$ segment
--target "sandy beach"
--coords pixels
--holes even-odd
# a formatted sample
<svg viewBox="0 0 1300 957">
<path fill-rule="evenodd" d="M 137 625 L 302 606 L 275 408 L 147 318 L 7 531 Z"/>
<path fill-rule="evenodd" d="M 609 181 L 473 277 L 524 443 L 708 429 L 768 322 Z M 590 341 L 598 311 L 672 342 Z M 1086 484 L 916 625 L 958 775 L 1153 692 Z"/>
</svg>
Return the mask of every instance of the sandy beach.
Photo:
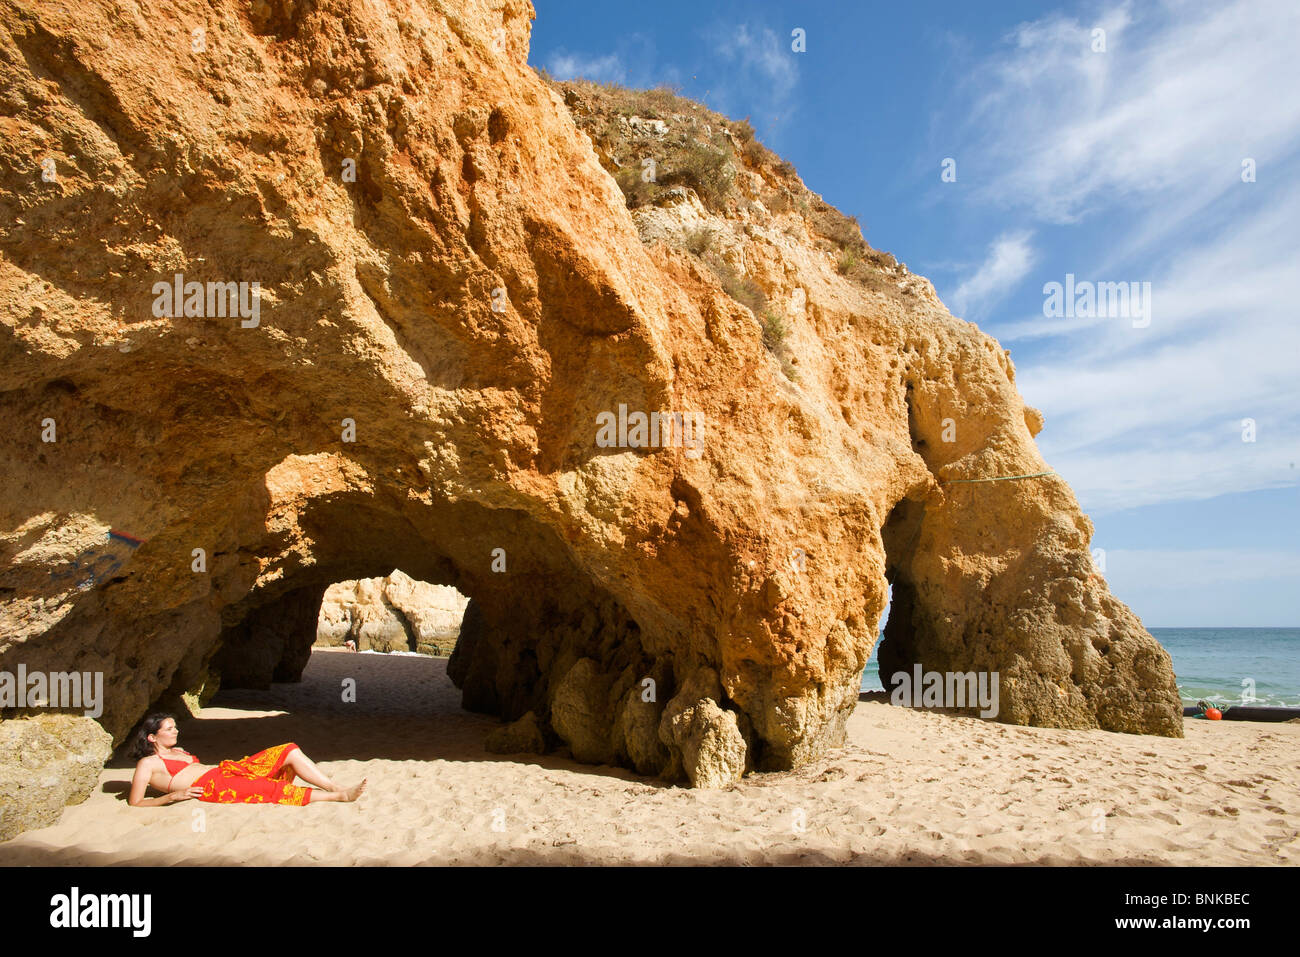
<svg viewBox="0 0 1300 957">
<path fill-rule="evenodd" d="M 462 711 L 444 659 L 317 650 L 299 683 L 275 685 L 270 691 L 223 691 L 198 718 L 182 722 L 180 745 L 210 764 L 294 740 L 340 784 L 368 777 L 368 790 L 358 803 L 294 807 L 217 805 L 188 801 L 161 808 L 130 808 L 125 801 L 132 767 L 114 762 L 88 801 L 66 809 L 58 823 L 0 845 L 0 865 L 141 865 L 690 864 L 1109 864 L 1244 865 L 1300 863 L 1300 724 L 1188 721 L 1186 739 L 1017 727 L 861 702 L 850 720 L 847 745 L 795 772 L 755 774 L 728 791 L 699 791 L 641 778 L 623 769 L 582 765 L 563 755 L 492 755 L 482 745 L 497 720 Z M 357 703 L 343 703 L 340 687 L 348 676 L 357 679 Z"/>
</svg>

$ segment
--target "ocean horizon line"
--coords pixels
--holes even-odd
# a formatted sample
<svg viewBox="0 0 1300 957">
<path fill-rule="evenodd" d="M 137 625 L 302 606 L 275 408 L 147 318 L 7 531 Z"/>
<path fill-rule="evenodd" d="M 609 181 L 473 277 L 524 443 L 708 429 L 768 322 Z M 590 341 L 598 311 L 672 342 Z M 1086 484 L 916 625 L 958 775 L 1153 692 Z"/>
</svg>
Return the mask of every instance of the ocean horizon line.
<svg viewBox="0 0 1300 957">
<path fill-rule="evenodd" d="M 1159 626 L 1143 625 L 1149 631 L 1153 629 L 1164 630 L 1178 630 L 1182 631 L 1201 630 L 1300 630 L 1300 625 L 1242 626 L 1231 626 L 1227 625 L 1207 626 L 1203 625 L 1191 626 L 1177 626 L 1165 625 Z"/>
</svg>

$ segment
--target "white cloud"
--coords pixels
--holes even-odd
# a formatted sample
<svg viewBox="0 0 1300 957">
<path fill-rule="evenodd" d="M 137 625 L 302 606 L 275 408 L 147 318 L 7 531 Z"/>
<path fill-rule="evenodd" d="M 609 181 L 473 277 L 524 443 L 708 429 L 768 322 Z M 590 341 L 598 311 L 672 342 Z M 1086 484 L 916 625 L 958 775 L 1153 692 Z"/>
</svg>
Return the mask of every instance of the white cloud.
<svg viewBox="0 0 1300 957">
<path fill-rule="evenodd" d="M 968 113 L 967 166 L 985 183 L 984 197 L 1023 206 L 1045 221 L 1072 222 L 1099 208 L 1139 198 L 1144 203 L 1161 200 L 1161 221 L 1181 222 L 1239 183 L 1241 159 L 1252 156 L 1264 167 L 1294 150 L 1300 125 L 1300 71 L 1294 50 L 1300 33 L 1300 6 L 1289 0 L 1245 0 L 1230 5 L 1185 3 L 1142 8 L 1142 19 L 1133 20 L 1126 5 L 1085 22 L 1056 16 L 1018 27 L 1009 38 L 1016 46 L 1006 55 L 989 61 L 972 81 L 986 90 Z M 1106 29 L 1106 52 L 1092 52 L 1093 27 Z"/>
<path fill-rule="evenodd" d="M 1185 246 L 1152 281 L 1152 315 L 1150 327 L 1136 330 L 1125 318 L 1078 320 L 1036 318 L 1019 323 L 1019 329 L 1059 330 L 1070 348 L 1020 364 L 1016 383 L 1026 401 L 1047 413 L 1047 426 L 1037 439 L 1044 456 L 1069 477 L 1086 508 L 1104 510 L 1146 503 L 1295 484 L 1300 476 L 1290 463 L 1300 461 L 1300 329 L 1295 310 L 1300 298 L 1300 273 L 1295 264 L 1295 222 L 1300 219 L 1299 183 L 1277 200 L 1212 241 Z M 1241 420 L 1257 420 L 1256 442 L 1241 442 Z"/>
<path fill-rule="evenodd" d="M 717 50 L 724 58 L 737 61 L 742 70 L 756 73 L 772 85 L 772 92 L 779 96 L 787 95 L 797 82 L 797 70 L 788 44 L 784 42 L 769 28 L 753 30 L 746 24 L 742 24 L 733 31 L 723 31 L 718 34 Z"/>
<path fill-rule="evenodd" d="M 956 125 L 964 182 L 979 183 L 966 201 L 997 206 L 1008 236 L 1035 229 L 1036 259 L 1070 264 L 1052 276 L 1035 271 L 1035 285 L 1074 274 L 1077 280 L 1151 283 L 1151 324 L 1142 330 L 1123 318 L 1065 319 L 1031 315 L 991 330 L 1002 342 L 1019 343 L 1017 385 L 1028 403 L 1044 410 L 1048 424 L 1037 440 L 1046 459 L 1070 481 L 1086 510 L 1102 512 L 1159 502 L 1297 485 L 1300 456 L 1300 271 L 1296 267 L 1296 223 L 1300 218 L 1300 98 L 1289 92 L 1300 86 L 1300 5 L 1262 0 L 1220 6 L 1202 2 L 1115 8 L 1084 21 L 1054 15 L 1013 30 L 1008 48 L 970 72 L 975 99 L 960 106 L 970 120 Z M 998 290 L 992 257 L 954 293 L 954 305 L 978 307 L 984 290 Z M 1248 416 L 1259 423 L 1256 443 L 1242 443 L 1240 421 Z M 1241 160 L 1256 159 L 1260 182 L 1242 183 Z M 1091 51 L 1093 27 L 1106 29 L 1106 53 Z M 1079 228 L 1088 221 L 1105 226 L 1104 237 Z M 1003 271 L 1014 276 L 1010 255 Z"/>
<path fill-rule="evenodd" d="M 1250 489 L 1294 487 L 1300 476 L 1300 446 L 1293 439 L 1278 448 L 1240 442 L 1240 424 L 1227 419 L 1220 423 L 1223 443 L 1213 444 L 1202 438 L 1195 444 L 1167 441 L 1144 448 L 1131 446 L 1113 449 L 1096 447 L 1059 454 L 1048 450 L 1043 454 L 1050 466 L 1067 480 L 1086 512 L 1094 517 L 1121 510 L 1174 501 L 1198 501 L 1243 490 L 1242 471 L 1247 473 Z"/>
<path fill-rule="evenodd" d="M 557 52 L 546 62 L 546 68 L 557 80 L 565 80 L 581 78 L 598 83 L 625 83 L 627 72 L 618 53 L 601 56 L 591 56 L 561 52 Z"/>
<path fill-rule="evenodd" d="M 975 273 L 964 280 L 952 294 L 953 311 L 965 317 L 971 313 L 978 314 L 986 308 L 1000 300 L 1020 282 L 1032 267 L 1035 257 L 1029 242 L 1031 234 L 1027 232 L 1002 234 L 991 244 L 987 258 Z"/>
<path fill-rule="evenodd" d="M 741 24 L 736 26 L 714 27 L 709 33 L 715 52 L 727 65 L 725 71 L 719 71 L 727 80 L 712 84 L 709 99 L 714 108 L 725 113 L 735 113 L 735 103 L 741 101 L 760 104 L 764 125 L 770 130 L 790 108 L 792 95 L 798 81 L 797 55 L 791 51 L 789 38 L 783 38 L 768 28 Z M 744 97 L 736 95 L 742 88 Z"/>
</svg>

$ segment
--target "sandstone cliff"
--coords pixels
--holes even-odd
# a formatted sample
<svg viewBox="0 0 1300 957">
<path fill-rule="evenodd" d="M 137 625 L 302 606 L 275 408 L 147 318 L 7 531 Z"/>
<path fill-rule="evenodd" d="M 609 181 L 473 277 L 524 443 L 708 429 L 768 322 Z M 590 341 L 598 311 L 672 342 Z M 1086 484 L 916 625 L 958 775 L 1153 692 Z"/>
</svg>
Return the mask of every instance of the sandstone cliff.
<svg viewBox="0 0 1300 957">
<path fill-rule="evenodd" d="M 351 639 L 357 651 L 407 651 L 439 655 L 449 654 L 455 644 L 468 600 L 450 587 L 418 582 L 397 570 L 387 577 L 335 583 L 327 589 L 322 599 L 315 644 L 325 647 L 338 647 Z"/>
<path fill-rule="evenodd" d="M 110 690 L 100 722 L 118 744 L 149 706 L 207 685 L 215 654 L 290 678 L 303 665 L 326 586 L 401 570 L 471 597 L 450 669 L 468 707 L 533 722 L 519 737 L 555 736 L 578 756 L 708 785 L 731 783 L 747 768 L 787 769 L 840 742 L 892 580 L 895 597 L 881 665 L 1001 672 L 1002 721 L 1181 735 L 1181 716 L 1169 658 L 1090 567 L 1091 524 L 1061 477 L 985 481 L 1049 471 L 1032 441 L 1043 420 L 1017 395 L 1012 362 L 994 340 L 947 312 L 927 283 L 869 249 L 746 137 L 703 117 L 704 165 L 627 202 L 601 137 L 578 128 L 590 106 L 551 87 L 525 64 L 533 9 L 525 0 L 358 0 L 57 4 L 0 0 L 0 402 L 7 427 L 0 439 L 0 668 L 102 670 Z M 654 411 L 701 430 L 647 447 L 630 416 Z"/>
</svg>

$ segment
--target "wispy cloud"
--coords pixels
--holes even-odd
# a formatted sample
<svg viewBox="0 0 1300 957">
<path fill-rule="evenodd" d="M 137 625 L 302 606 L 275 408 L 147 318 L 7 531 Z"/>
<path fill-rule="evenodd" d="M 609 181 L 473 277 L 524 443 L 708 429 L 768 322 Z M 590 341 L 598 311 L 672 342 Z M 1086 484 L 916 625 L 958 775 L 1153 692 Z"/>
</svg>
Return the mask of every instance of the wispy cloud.
<svg viewBox="0 0 1300 957">
<path fill-rule="evenodd" d="M 682 80 L 680 69 L 673 63 L 665 61 L 660 57 L 654 34 L 634 31 L 617 33 L 608 48 L 597 52 L 573 51 L 561 46 L 547 52 L 538 63 L 558 79 L 564 80 L 580 78 L 599 83 L 616 83 L 636 89 L 651 88 L 663 85 L 677 86 Z"/>
<path fill-rule="evenodd" d="M 770 130 L 789 110 L 799 76 L 796 60 L 788 37 L 782 37 L 769 28 L 742 23 L 738 25 L 716 26 L 707 31 L 715 52 L 726 65 L 725 71 L 720 71 L 721 82 L 713 83 L 709 99 L 714 107 L 725 113 L 735 113 L 737 102 L 758 102 L 766 115 L 761 118 Z"/>
<path fill-rule="evenodd" d="M 1046 458 L 1072 483 L 1086 509 L 1093 512 L 1297 484 L 1300 454 L 1300 333 L 1294 311 L 1300 295 L 1294 224 L 1300 217 L 1300 130 L 1300 60 L 1293 51 L 1300 32 L 1300 8 L 1288 1 L 1243 2 L 1225 5 L 1192 2 L 1104 9 L 1086 20 L 1052 15 L 1015 28 L 1001 51 L 970 71 L 972 96 L 955 107 L 959 118 L 951 123 L 964 182 L 976 184 L 963 201 L 994 210 L 1004 233 L 981 268 L 961 282 L 952 297 L 956 309 L 988 307 L 1016 281 L 1061 282 L 1070 271 L 1080 280 L 1152 283 L 1152 323 L 1142 330 L 1121 318 L 1059 319 L 1033 314 L 992 329 L 1002 341 L 1019 343 L 1017 384 L 1028 402 L 1044 410 L 1048 424 L 1038 441 Z M 1035 249 L 1027 271 L 1017 276 L 1014 242 L 997 254 L 999 243 L 1033 231 Z M 1244 417 L 1259 423 L 1256 443 L 1240 441 Z M 1244 158 L 1255 160 L 1259 182 L 1242 182 Z M 1093 51 L 1097 28 L 1105 32 L 1105 51 Z"/>
<path fill-rule="evenodd" d="M 1288 0 L 1222 4 L 1185 3 L 1145 8 L 1136 21 L 1127 5 L 1106 11 L 1085 22 L 1056 15 L 1018 27 L 1008 39 L 1011 50 L 989 60 L 972 80 L 983 92 L 967 112 L 968 168 L 985 186 L 987 195 L 1028 209 L 1041 220 L 1070 223 L 1100 208 L 1133 200 L 1159 202 L 1182 220 L 1237 185 L 1241 159 L 1249 156 L 1266 165 L 1294 149 L 1300 124 L 1300 99 L 1292 93 L 1300 79 L 1294 47 L 1300 28 L 1300 7 Z M 1095 29 L 1105 30 L 1105 51 L 1093 51 Z"/>
<path fill-rule="evenodd" d="M 1300 461 L 1300 328 L 1294 312 L 1300 297 L 1300 271 L 1295 268 L 1295 222 L 1300 220 L 1299 183 L 1263 209 L 1242 218 L 1236 227 L 1209 241 L 1185 244 L 1152 280 L 1152 318 L 1149 328 L 1135 330 L 1129 321 L 1117 318 L 1074 321 L 1039 317 L 1020 326 L 1071 331 L 1060 338 L 1069 349 L 1020 364 L 1017 383 L 1026 400 L 1047 412 L 1049 425 L 1039 437 L 1044 454 L 1074 483 L 1082 500 L 1098 511 L 1181 498 L 1195 498 L 1296 484 L 1300 474 L 1291 464 Z M 1255 442 L 1243 442 L 1241 422 L 1248 417 L 1257 423 Z"/>
<path fill-rule="evenodd" d="M 797 71 L 789 44 L 769 28 L 753 28 L 747 24 L 741 24 L 733 30 L 719 31 L 717 50 L 725 59 L 736 61 L 742 72 L 755 74 L 770 86 L 772 94 L 778 97 L 787 96 L 793 89 L 797 81 Z"/>
<path fill-rule="evenodd" d="M 602 56 L 592 56 L 558 51 L 545 62 L 545 67 L 556 79 L 567 80 L 580 78 L 599 83 L 622 83 L 626 81 L 627 71 L 620 56 L 612 53 Z"/>
<path fill-rule="evenodd" d="M 961 282 L 951 296 L 954 313 L 974 318 L 1009 293 L 1028 273 L 1035 259 L 1034 251 L 1030 245 L 1031 234 L 1026 231 L 1001 235 L 991 245 L 986 260 L 974 273 Z"/>
</svg>

